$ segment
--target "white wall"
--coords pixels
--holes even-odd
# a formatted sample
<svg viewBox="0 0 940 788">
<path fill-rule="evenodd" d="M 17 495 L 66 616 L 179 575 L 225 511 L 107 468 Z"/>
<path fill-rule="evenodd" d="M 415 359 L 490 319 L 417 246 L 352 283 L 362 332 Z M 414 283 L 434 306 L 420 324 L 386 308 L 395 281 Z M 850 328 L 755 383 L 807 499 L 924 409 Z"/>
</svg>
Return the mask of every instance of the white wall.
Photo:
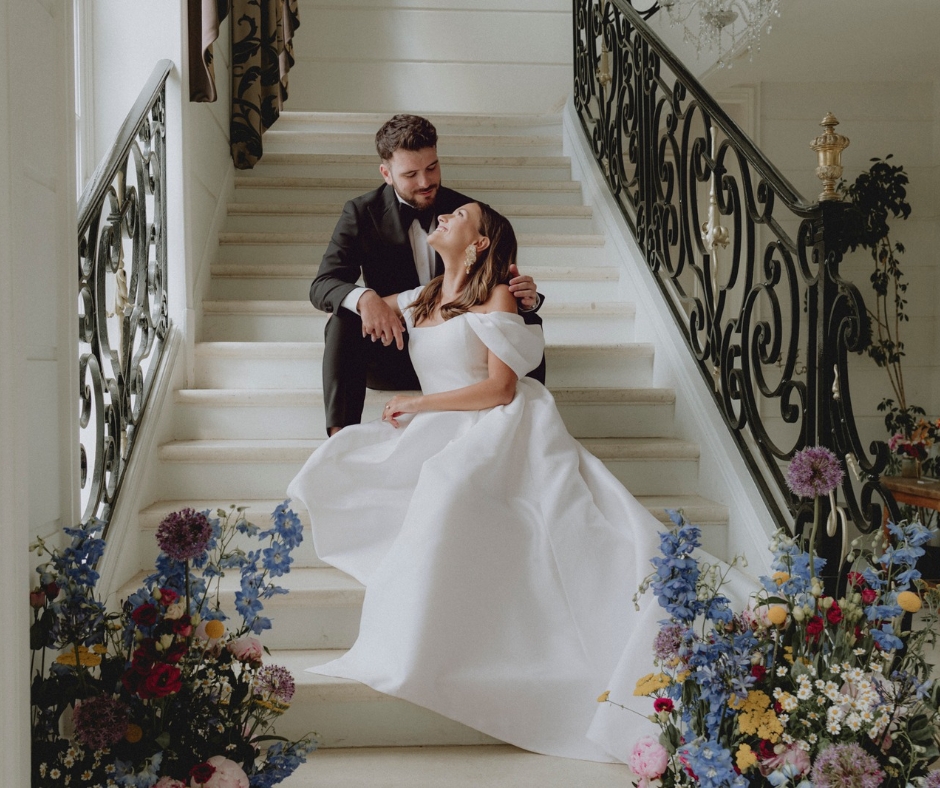
<svg viewBox="0 0 940 788">
<path fill-rule="evenodd" d="M 0 622 L 4 636 L 0 641 L 0 694 L 4 699 L 4 713 L 0 717 L 0 771 L 4 785 L 29 785 L 28 610 L 24 599 L 30 582 L 27 544 L 34 535 L 51 533 L 71 522 L 77 510 L 75 420 L 77 411 L 71 377 L 76 371 L 76 232 L 71 90 L 72 68 L 71 5 L 60 0 L 21 0 L 0 4 L 0 180 L 0 462 L 0 521 L 3 531 L 3 549 L 0 553 L 0 583 L 3 589 Z M 44 52 L 41 65 L 37 64 L 36 51 Z"/>
<path fill-rule="evenodd" d="M 903 366 L 908 403 L 921 405 L 934 417 L 940 415 L 940 365 L 938 361 L 940 322 L 937 252 L 940 235 L 940 135 L 938 85 L 927 82 L 883 83 L 805 83 L 763 82 L 761 86 L 761 130 L 759 145 L 792 183 L 811 200 L 822 190 L 814 173 L 815 155 L 807 145 L 821 130 L 817 124 L 830 109 L 841 122 L 837 130 L 852 140 L 843 155 L 844 178 L 851 182 L 875 158 L 893 154 L 892 164 L 903 165 L 910 179 L 908 197 L 913 209 L 909 220 L 890 221 L 892 241 L 904 243 L 905 252 L 898 258 L 909 286 L 907 311 L 911 322 L 902 326 L 901 335 L 907 354 Z M 882 415 L 876 407 L 883 397 L 893 397 L 887 374 L 866 356 L 852 358 L 850 382 L 854 408 L 865 447 L 872 439 L 886 439 Z M 843 276 L 857 284 L 869 306 L 875 303 L 868 279 L 874 266 L 868 253 L 862 250 L 849 257 L 842 267 Z"/>
<path fill-rule="evenodd" d="M 302 0 L 295 42 L 296 63 L 289 75 L 289 110 L 393 112 L 405 111 L 503 114 L 560 112 L 570 91 L 572 76 L 571 3 L 567 0 L 400 0 Z"/>
</svg>

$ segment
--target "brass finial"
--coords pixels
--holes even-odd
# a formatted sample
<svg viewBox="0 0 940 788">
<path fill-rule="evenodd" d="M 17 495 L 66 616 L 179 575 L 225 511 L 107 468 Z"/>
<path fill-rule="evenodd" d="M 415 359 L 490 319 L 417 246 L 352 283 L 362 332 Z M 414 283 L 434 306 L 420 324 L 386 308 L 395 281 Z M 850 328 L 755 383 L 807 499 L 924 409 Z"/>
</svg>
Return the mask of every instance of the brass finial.
<svg viewBox="0 0 940 788">
<path fill-rule="evenodd" d="M 810 143 L 811 148 L 816 152 L 818 165 L 815 171 L 816 175 L 823 182 L 823 190 L 819 196 L 819 200 L 842 200 L 836 189 L 836 183 L 841 178 L 843 171 L 841 160 L 841 152 L 850 145 L 850 139 L 835 132 L 835 127 L 840 123 L 831 112 L 827 112 L 820 124 L 825 131 Z"/>
</svg>

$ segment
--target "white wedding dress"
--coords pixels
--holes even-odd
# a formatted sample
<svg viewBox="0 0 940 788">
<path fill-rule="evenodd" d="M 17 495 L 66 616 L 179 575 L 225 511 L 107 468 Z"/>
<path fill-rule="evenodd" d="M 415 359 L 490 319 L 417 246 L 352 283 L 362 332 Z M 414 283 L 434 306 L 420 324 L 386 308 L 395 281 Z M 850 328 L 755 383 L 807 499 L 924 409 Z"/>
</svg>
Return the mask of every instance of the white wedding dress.
<svg viewBox="0 0 940 788">
<path fill-rule="evenodd" d="M 414 300 L 417 289 L 398 297 L 406 318 L 411 356 L 425 394 L 460 388 L 487 378 L 487 348 L 520 375 L 515 398 L 509 404 L 477 412 L 421 412 L 397 430 L 382 420 L 346 428 L 318 448 L 287 490 L 309 508 L 316 554 L 367 586 L 358 639 L 347 655 L 310 671 L 352 679 L 432 710 L 506 742 L 540 753 L 597 761 L 626 760 L 636 739 L 657 730 L 644 716 L 652 713 L 650 698 L 633 698 L 636 679 L 652 670 L 652 641 L 665 614 L 647 594 L 638 613 L 631 600 L 658 550 L 659 523 L 602 464 L 568 434 L 548 389 L 524 375 L 539 362 L 543 349 L 542 330 L 509 313 L 467 313 L 435 326 L 415 328 L 405 307 Z M 638 713 L 598 703 L 597 696 L 605 690 Z"/>
</svg>

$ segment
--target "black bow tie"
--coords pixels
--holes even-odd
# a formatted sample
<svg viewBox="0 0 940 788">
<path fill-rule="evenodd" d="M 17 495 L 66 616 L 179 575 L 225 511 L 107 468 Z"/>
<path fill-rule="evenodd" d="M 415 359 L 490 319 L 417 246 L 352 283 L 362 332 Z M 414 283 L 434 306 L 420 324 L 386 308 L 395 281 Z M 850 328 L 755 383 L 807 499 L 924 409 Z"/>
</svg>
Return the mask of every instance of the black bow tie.
<svg viewBox="0 0 940 788">
<path fill-rule="evenodd" d="M 407 234 L 414 220 L 417 219 L 425 232 L 429 232 L 434 218 L 434 213 L 433 208 L 428 208 L 419 210 L 408 204 L 403 202 L 399 202 L 399 214 L 401 218 L 402 227 Z"/>
</svg>

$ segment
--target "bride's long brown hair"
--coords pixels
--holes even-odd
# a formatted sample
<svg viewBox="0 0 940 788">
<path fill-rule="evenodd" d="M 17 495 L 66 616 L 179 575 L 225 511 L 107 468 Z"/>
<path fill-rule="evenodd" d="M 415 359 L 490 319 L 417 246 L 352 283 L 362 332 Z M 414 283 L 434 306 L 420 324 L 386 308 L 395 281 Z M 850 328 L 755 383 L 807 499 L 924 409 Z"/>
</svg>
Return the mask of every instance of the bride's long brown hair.
<svg viewBox="0 0 940 788">
<path fill-rule="evenodd" d="M 440 312 L 445 321 L 469 311 L 471 307 L 486 302 L 497 285 L 509 283 L 510 275 L 510 266 L 516 262 L 517 244 L 513 228 L 508 220 L 485 203 L 476 202 L 481 211 L 480 234 L 488 238 L 490 242 L 487 248 L 480 252 L 468 280 L 455 300 L 441 305 Z M 440 299 L 443 280 L 443 275 L 431 280 L 411 305 L 412 321 L 416 325 L 432 315 Z"/>
</svg>

